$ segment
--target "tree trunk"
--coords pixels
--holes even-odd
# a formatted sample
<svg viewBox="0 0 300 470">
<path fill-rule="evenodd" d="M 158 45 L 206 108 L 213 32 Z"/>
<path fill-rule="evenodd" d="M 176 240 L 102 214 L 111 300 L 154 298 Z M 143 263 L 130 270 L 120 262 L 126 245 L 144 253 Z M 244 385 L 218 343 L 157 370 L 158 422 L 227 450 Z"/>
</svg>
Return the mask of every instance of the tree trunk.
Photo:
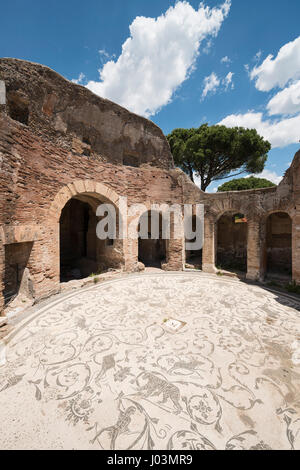
<svg viewBox="0 0 300 470">
<path fill-rule="evenodd" d="M 210 184 L 211 181 L 207 182 L 204 183 L 203 181 L 201 184 L 201 190 L 205 192 L 207 188 Z"/>
<path fill-rule="evenodd" d="M 190 178 L 194 184 L 194 174 L 192 170 L 193 169 L 189 169 L 189 174 Z"/>
</svg>

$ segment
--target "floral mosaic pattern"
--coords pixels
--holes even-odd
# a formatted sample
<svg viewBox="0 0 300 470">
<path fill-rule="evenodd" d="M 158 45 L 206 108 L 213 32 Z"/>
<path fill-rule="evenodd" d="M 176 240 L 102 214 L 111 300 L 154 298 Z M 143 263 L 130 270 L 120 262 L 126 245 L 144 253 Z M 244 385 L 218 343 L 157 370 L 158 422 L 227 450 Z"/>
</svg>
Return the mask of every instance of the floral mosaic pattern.
<svg viewBox="0 0 300 470">
<path fill-rule="evenodd" d="M 0 430 L 3 448 L 164 449 L 204 449 L 300 449 L 300 367 L 292 362 L 292 345 L 300 336 L 300 322 L 299 305 L 296 301 L 238 281 L 187 274 L 154 274 L 129 277 L 77 292 L 42 309 L 16 335 L 9 345 L 7 366 L 0 368 Z M 187 323 L 174 335 L 163 328 L 164 319 L 171 317 Z"/>
</svg>

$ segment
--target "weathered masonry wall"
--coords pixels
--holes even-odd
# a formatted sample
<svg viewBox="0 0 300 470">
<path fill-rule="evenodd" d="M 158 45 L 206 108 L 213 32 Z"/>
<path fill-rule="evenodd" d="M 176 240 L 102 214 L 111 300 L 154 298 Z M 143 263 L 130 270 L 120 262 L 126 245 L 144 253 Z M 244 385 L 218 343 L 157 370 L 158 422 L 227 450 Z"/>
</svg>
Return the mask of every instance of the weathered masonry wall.
<svg viewBox="0 0 300 470">
<path fill-rule="evenodd" d="M 79 276 L 110 267 L 133 271 L 140 269 L 139 260 L 160 263 L 165 270 L 183 270 L 185 263 L 185 238 L 182 220 L 176 222 L 179 226 L 179 238 L 146 246 L 137 239 L 109 240 L 102 242 L 95 239 L 96 209 L 100 202 L 111 202 L 119 215 L 125 219 L 119 197 L 127 197 L 129 206 L 135 203 L 144 203 L 148 212 L 153 204 L 192 204 L 203 203 L 205 207 L 205 239 L 202 254 L 203 271 L 216 272 L 218 247 L 222 246 L 218 225 L 222 217 L 242 213 L 247 219 L 247 232 L 243 239 L 244 249 L 247 253 L 247 275 L 249 279 L 263 279 L 279 252 L 285 256 L 283 264 L 290 263 L 293 279 L 300 283 L 300 186 L 299 171 L 300 153 L 296 156 L 282 183 L 276 188 L 238 193 L 206 194 L 200 191 L 181 170 L 175 169 L 168 144 L 160 129 L 150 121 L 135 115 L 115 104 L 94 95 L 83 87 L 73 84 L 46 67 L 13 59 L 0 59 L 0 307 L 20 289 L 37 299 L 59 291 L 63 268 L 67 277 L 76 271 Z M 278 246 L 280 220 L 284 220 L 284 246 Z M 291 222 L 288 228 L 283 215 L 270 222 L 270 216 L 274 213 L 287 214 Z M 76 220 L 71 229 L 69 219 L 72 213 Z M 240 245 L 238 237 L 234 246 Z"/>
<path fill-rule="evenodd" d="M 84 88 L 71 83 L 45 67 L 17 60 L 1 59 L 0 64 L 0 81 L 5 84 L 6 101 L 0 112 L 0 223 L 1 227 L 0 260 L 0 302 L 3 307 L 6 290 L 14 294 L 20 283 L 16 274 L 26 267 L 33 297 L 40 298 L 58 290 L 61 274 L 62 254 L 66 255 L 67 268 L 80 270 L 83 275 L 89 271 L 96 272 L 106 267 L 121 267 L 126 270 L 133 271 L 138 269 L 138 240 L 116 240 L 105 244 L 91 235 L 95 225 L 95 212 L 100 202 L 112 202 L 118 210 L 119 196 L 128 197 L 128 205 L 135 203 L 145 203 L 150 210 L 151 204 L 182 203 L 182 173 L 175 169 L 168 144 L 160 129 L 150 121 L 135 115 L 115 104 L 97 97 Z M 81 215 L 75 213 L 74 229 L 78 228 L 77 234 L 70 233 L 67 220 L 68 216 L 64 210 L 67 204 L 79 201 L 89 207 L 89 227 L 85 227 Z M 165 269 L 183 269 L 184 259 L 180 241 L 169 242 L 165 262 Z M 80 244 L 82 249 L 73 266 L 67 251 L 75 252 Z M 26 261 L 16 255 L 30 245 L 31 249 L 24 254 Z M 77 238 L 86 237 L 87 252 L 84 252 L 83 241 Z"/>
<path fill-rule="evenodd" d="M 6 105 L 8 114 L 14 119 L 29 127 L 32 131 L 55 145 L 75 155 L 89 156 L 89 161 L 93 160 L 138 167 L 142 165 L 148 165 L 168 169 L 173 165 L 171 153 L 161 130 L 152 122 L 134 114 L 119 106 L 107 100 L 98 97 L 84 87 L 71 83 L 50 69 L 40 65 L 12 59 L 0 59 L 0 81 L 5 82 L 6 92 Z"/>
<path fill-rule="evenodd" d="M 247 242 L 245 241 L 246 233 L 243 237 L 244 241 L 240 248 L 244 247 L 247 251 L 247 278 L 253 280 L 263 280 L 268 273 L 279 270 L 287 275 L 290 270 L 291 278 L 300 283 L 299 271 L 300 265 L 299 236 L 299 194 L 298 183 L 300 175 L 299 171 L 300 151 L 295 155 L 292 165 L 278 187 L 256 190 L 205 195 L 206 214 L 205 241 L 203 252 L 203 267 L 205 271 L 216 272 L 216 267 L 218 250 L 228 235 L 218 233 L 218 225 L 220 228 L 220 219 L 225 216 L 231 217 L 237 214 L 243 214 L 247 222 L 244 229 L 247 225 Z M 231 246 L 233 246 L 237 235 L 232 235 Z M 270 223 L 274 233 L 270 236 Z"/>
</svg>

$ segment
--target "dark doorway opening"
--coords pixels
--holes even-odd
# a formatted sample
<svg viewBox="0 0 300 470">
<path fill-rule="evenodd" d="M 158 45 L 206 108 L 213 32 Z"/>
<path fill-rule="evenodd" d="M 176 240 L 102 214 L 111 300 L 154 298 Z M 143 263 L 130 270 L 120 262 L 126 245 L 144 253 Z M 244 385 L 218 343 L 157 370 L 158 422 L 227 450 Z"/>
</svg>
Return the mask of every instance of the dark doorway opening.
<svg viewBox="0 0 300 470">
<path fill-rule="evenodd" d="M 292 221 L 290 217 L 287 213 L 279 212 L 270 215 L 267 220 L 266 247 L 266 255 L 267 275 L 269 278 L 273 277 L 277 277 L 290 279 L 292 275 Z"/>
<path fill-rule="evenodd" d="M 96 229 L 96 216 L 88 203 L 75 199 L 70 199 L 62 211 L 60 219 L 60 276 L 62 283 L 74 279 L 80 279 L 88 276 L 97 271 L 97 259 L 96 250 L 97 246 Z"/>
<path fill-rule="evenodd" d="M 163 219 L 162 214 L 154 211 L 149 211 L 142 215 L 140 219 L 139 230 L 142 223 L 146 228 L 145 232 L 149 239 L 144 239 L 139 236 L 138 247 L 138 255 L 139 261 L 143 263 L 147 267 L 156 267 L 161 268 L 162 263 L 166 262 L 166 241 L 163 237 Z M 151 238 L 152 234 L 152 226 L 157 220 L 158 226 L 158 234 L 157 238 L 153 239 Z"/>
<path fill-rule="evenodd" d="M 247 220 L 243 214 L 237 214 L 228 213 L 223 215 L 222 215 L 218 221 L 217 232 L 217 261 L 216 265 L 218 269 L 222 269 L 234 272 L 238 272 L 247 273 L 247 247 L 248 229 Z"/>
<path fill-rule="evenodd" d="M 14 92 L 10 92 L 12 93 L 8 93 L 7 99 L 9 116 L 14 120 L 19 122 L 25 125 L 28 125 L 29 119 L 29 104 L 28 100 L 18 94 Z"/>
<path fill-rule="evenodd" d="M 186 263 L 187 267 L 191 267 L 193 269 L 202 269 L 202 255 L 203 251 L 202 249 L 194 250 L 189 250 L 185 249 L 186 257 Z M 192 227 L 192 230 L 195 234 L 197 226 L 197 223 L 200 227 L 202 224 L 201 220 L 195 215 L 193 215 L 189 221 Z M 195 243 L 196 239 L 196 237 L 190 240 L 189 241 L 186 237 L 185 243 L 187 248 L 187 243 Z"/>
</svg>

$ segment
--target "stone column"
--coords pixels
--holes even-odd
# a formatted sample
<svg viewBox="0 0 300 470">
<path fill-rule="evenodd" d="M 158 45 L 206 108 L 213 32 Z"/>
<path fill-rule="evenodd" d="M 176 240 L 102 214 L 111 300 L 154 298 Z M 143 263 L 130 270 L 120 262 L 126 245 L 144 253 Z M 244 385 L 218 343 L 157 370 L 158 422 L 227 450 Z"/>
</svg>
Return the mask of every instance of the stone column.
<svg viewBox="0 0 300 470">
<path fill-rule="evenodd" d="M 123 240 L 124 244 L 124 270 L 127 272 L 134 272 L 138 271 L 138 241 L 137 237 L 136 239 L 126 238 L 128 239 Z"/>
<path fill-rule="evenodd" d="M 216 258 L 216 252 L 217 222 L 211 217 L 206 216 L 204 222 L 204 239 L 202 267 L 203 272 L 212 273 L 218 272 L 215 266 Z"/>
<path fill-rule="evenodd" d="M 59 292 L 60 286 L 60 249 L 59 226 L 58 222 L 51 225 L 40 226 L 39 238 L 34 241 L 33 246 L 29 260 L 28 265 L 30 273 L 34 298 L 39 299 L 53 294 Z"/>
<path fill-rule="evenodd" d="M 166 271 L 183 271 L 184 267 L 185 258 L 184 253 L 184 249 L 185 239 L 170 239 L 167 244 L 167 262 L 161 266 Z"/>
<path fill-rule="evenodd" d="M 246 276 L 248 280 L 257 281 L 261 279 L 263 270 L 262 265 L 262 254 L 263 244 L 261 238 L 260 220 L 256 220 L 248 219 L 248 233 L 247 256 L 247 276 Z"/>
<path fill-rule="evenodd" d="M 123 234 L 124 239 L 123 240 L 124 264 L 124 270 L 127 272 L 134 272 L 138 271 L 138 227 L 140 214 L 129 215 L 125 214 L 127 215 L 123 215 L 123 224 L 126 224 L 126 229 Z"/>
<path fill-rule="evenodd" d="M 166 263 L 162 265 L 162 269 L 169 271 L 183 271 L 185 264 L 185 242 L 184 227 L 182 213 L 175 214 L 171 213 L 170 222 L 170 240 L 166 240 Z"/>
</svg>

